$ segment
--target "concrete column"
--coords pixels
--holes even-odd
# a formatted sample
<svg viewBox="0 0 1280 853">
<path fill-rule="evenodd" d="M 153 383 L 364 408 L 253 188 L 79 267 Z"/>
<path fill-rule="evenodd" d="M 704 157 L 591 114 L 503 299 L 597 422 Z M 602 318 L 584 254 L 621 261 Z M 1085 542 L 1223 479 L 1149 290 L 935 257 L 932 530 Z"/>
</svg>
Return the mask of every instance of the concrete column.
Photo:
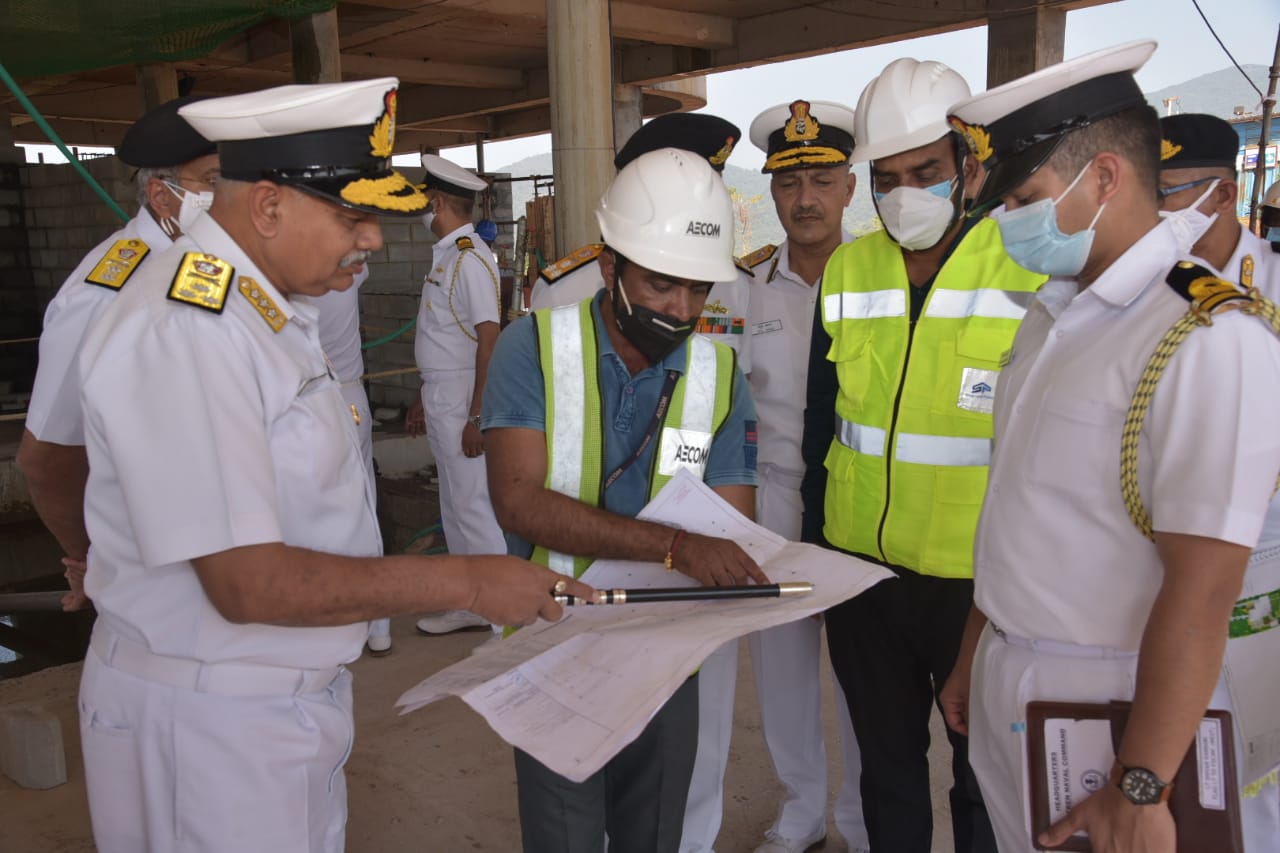
<svg viewBox="0 0 1280 853">
<path fill-rule="evenodd" d="M 0 104 L 0 164 L 20 164 L 25 162 L 25 150 L 15 144 L 14 137 L 11 112 L 5 105 Z"/>
<path fill-rule="evenodd" d="M 598 201 L 613 177 L 613 96 L 609 7 L 607 0 L 546 0 L 553 168 L 556 179 L 554 207 L 557 255 L 562 256 L 582 244 L 599 239 L 599 231 L 594 214 Z"/>
<path fill-rule="evenodd" d="M 336 6 L 326 12 L 290 19 L 290 38 L 295 83 L 331 83 L 342 82 Z"/>
<path fill-rule="evenodd" d="M 614 86 L 613 107 L 614 135 L 615 151 L 620 149 L 641 126 L 643 122 L 643 94 L 640 87 L 622 84 Z"/>
<path fill-rule="evenodd" d="M 1039 69 L 1062 61 L 1064 51 L 1066 10 L 1058 7 L 1048 8 L 1038 6 L 1033 9 L 991 19 L 988 24 L 988 55 L 986 88 L 991 88 L 1020 77 Z M 976 91 L 982 88 L 977 81 L 969 81 L 972 88 Z"/>
<path fill-rule="evenodd" d="M 178 90 L 176 69 L 172 63 L 148 63 L 135 65 L 136 75 L 136 82 L 141 101 L 141 108 L 143 113 L 178 97 Z"/>
</svg>

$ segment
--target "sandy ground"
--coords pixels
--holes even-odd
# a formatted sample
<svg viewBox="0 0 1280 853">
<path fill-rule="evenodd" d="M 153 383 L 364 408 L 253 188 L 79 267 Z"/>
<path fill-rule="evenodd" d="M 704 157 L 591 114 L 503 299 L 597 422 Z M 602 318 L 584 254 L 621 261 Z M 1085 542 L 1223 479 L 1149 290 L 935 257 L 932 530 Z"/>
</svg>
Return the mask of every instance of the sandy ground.
<svg viewBox="0 0 1280 853">
<path fill-rule="evenodd" d="M 461 658 L 488 636 L 476 631 L 426 639 L 414 633 L 412 618 L 404 617 L 393 621 L 394 652 L 383 659 L 364 658 L 354 664 L 357 740 L 347 768 L 349 795 L 348 850 L 353 853 L 403 851 L 511 851 L 520 849 L 512 752 L 471 709 L 456 699 L 435 704 L 403 718 L 391 708 L 397 695 L 426 675 Z M 69 781 L 48 791 L 22 790 L 0 775 L 0 853 L 78 853 L 92 850 L 75 704 L 80 664 L 71 664 L 0 683 L 0 704 L 34 701 L 57 715 L 62 723 Z M 735 730 L 726 781 L 724 824 L 716 846 L 719 853 L 751 853 L 773 820 L 781 793 L 763 742 L 746 643 L 741 647 Z M 932 755 L 935 814 L 934 853 L 953 849 L 945 793 L 947 743 L 935 713 Z M 835 743 L 834 714 L 828 677 L 825 716 L 828 743 Z M 827 853 L 842 853 L 848 848 L 829 822 Z M 837 749 L 829 748 L 832 799 L 837 783 Z"/>
</svg>

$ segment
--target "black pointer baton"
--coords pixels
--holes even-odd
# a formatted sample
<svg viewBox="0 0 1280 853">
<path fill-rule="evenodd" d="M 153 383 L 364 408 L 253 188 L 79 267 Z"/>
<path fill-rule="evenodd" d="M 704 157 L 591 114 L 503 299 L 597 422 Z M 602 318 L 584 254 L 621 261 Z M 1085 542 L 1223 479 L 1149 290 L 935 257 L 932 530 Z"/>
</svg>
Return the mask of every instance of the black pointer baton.
<svg viewBox="0 0 1280 853">
<path fill-rule="evenodd" d="M 585 599 L 567 595 L 555 595 L 555 600 L 560 604 L 570 606 L 581 604 L 623 604 L 649 602 L 691 601 L 710 600 L 771 597 L 802 595 L 812 592 L 814 586 L 810 581 L 765 584 L 701 587 L 654 588 L 598 590 L 593 598 Z"/>
</svg>

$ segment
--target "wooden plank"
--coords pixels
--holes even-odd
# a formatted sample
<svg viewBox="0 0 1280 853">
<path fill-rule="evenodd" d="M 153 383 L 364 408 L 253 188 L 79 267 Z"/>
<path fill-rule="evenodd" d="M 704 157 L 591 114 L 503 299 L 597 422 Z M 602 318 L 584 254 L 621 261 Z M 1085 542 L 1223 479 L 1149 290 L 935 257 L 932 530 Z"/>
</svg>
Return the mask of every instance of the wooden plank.
<svg viewBox="0 0 1280 853">
<path fill-rule="evenodd" d="M 402 59 L 347 51 L 342 53 L 342 67 L 348 74 L 373 76 L 382 75 L 398 77 L 402 83 L 419 83 L 468 88 L 516 90 L 524 87 L 524 74 L 518 69 L 452 63 L 427 60 Z"/>
</svg>

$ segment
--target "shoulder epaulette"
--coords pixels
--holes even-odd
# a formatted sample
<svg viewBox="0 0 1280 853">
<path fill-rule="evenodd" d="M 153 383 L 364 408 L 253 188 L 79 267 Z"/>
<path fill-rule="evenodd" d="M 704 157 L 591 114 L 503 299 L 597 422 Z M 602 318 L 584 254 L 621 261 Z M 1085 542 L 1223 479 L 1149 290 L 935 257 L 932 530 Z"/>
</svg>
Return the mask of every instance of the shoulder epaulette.
<svg viewBox="0 0 1280 853">
<path fill-rule="evenodd" d="M 84 279 L 86 283 L 97 285 L 115 290 L 119 290 L 138 268 L 151 250 L 140 238 L 117 240 Z"/>
<path fill-rule="evenodd" d="M 182 302 L 219 314 L 223 311 L 230 283 L 235 269 L 228 263 L 212 255 L 189 251 L 183 257 L 166 296 L 171 300 Z"/>
<path fill-rule="evenodd" d="M 548 284 L 554 283 L 557 279 L 569 273 L 574 271 L 597 258 L 604 248 L 604 243 L 593 243 L 582 246 L 563 258 L 547 266 L 541 270 L 540 275 Z"/>
<path fill-rule="evenodd" d="M 1240 306 L 1234 303 L 1247 303 L 1252 300 L 1239 286 L 1217 275 L 1209 269 L 1193 262 L 1184 260 L 1177 263 L 1166 276 L 1166 283 L 1181 297 L 1191 303 L 1194 310 L 1211 314 Z"/>
<path fill-rule="evenodd" d="M 767 244 L 742 257 L 738 262 L 739 267 L 751 270 L 773 257 L 778 250 L 778 246 L 774 244 Z"/>
<path fill-rule="evenodd" d="M 474 243 L 468 236 L 461 236 L 456 239 L 455 244 L 459 250 L 470 250 L 474 249 Z"/>
<path fill-rule="evenodd" d="M 286 324 L 288 320 L 284 313 L 269 295 L 258 284 L 253 278 L 246 276 L 240 276 L 238 284 L 238 290 L 250 303 L 274 332 L 278 333 Z"/>
</svg>

